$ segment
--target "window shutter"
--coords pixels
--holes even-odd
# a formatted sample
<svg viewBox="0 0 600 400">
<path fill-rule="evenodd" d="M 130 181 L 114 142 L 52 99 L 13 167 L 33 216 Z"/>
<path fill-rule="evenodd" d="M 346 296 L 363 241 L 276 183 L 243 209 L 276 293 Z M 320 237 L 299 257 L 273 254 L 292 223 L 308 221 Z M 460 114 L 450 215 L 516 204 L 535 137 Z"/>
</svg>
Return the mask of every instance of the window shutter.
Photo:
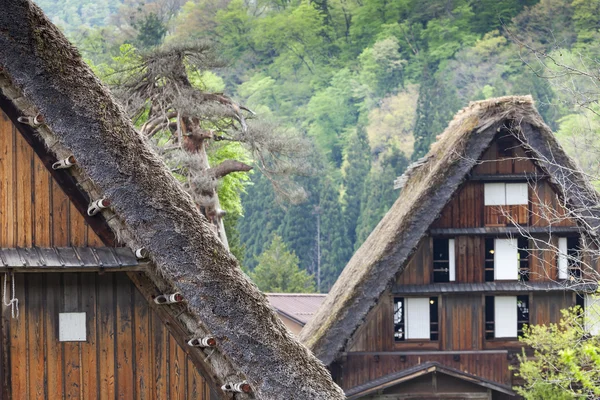
<svg viewBox="0 0 600 400">
<path fill-rule="evenodd" d="M 558 279 L 568 279 L 568 259 L 567 255 L 568 253 L 567 238 L 562 237 L 558 239 Z"/>
<path fill-rule="evenodd" d="M 527 183 L 506 183 L 506 205 L 528 205 L 528 187 Z"/>
<path fill-rule="evenodd" d="M 584 308 L 585 320 L 585 329 L 594 336 L 600 334 L 600 298 L 596 298 L 592 295 L 586 293 L 585 298 Z"/>
<path fill-rule="evenodd" d="M 513 239 L 495 239 L 494 266 L 494 280 L 518 280 L 518 244 L 517 239 L 511 238 Z"/>
<path fill-rule="evenodd" d="M 450 239 L 448 240 L 449 246 L 449 281 L 452 281 L 451 282 L 456 280 L 456 269 L 455 248 L 455 239 Z"/>
<path fill-rule="evenodd" d="M 506 201 L 505 183 L 484 183 L 484 206 L 499 205 L 505 205 Z"/>
<path fill-rule="evenodd" d="M 517 337 L 517 296 L 496 296 L 494 300 L 495 324 L 494 322 L 495 338 L 512 338 Z"/>
<path fill-rule="evenodd" d="M 430 319 L 429 298 L 406 298 L 406 313 L 407 318 L 406 323 L 407 339 L 430 339 Z"/>
</svg>

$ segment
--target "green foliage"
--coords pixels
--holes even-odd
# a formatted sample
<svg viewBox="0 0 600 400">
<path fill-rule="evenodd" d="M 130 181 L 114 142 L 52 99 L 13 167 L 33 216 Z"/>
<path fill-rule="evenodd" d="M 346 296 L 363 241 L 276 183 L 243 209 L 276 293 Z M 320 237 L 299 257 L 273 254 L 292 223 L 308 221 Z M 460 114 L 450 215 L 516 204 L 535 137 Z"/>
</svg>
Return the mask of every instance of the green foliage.
<svg viewBox="0 0 600 400">
<path fill-rule="evenodd" d="M 257 257 L 258 264 L 254 270 L 249 273 L 250 277 L 257 286 L 264 292 L 291 293 L 312 293 L 316 290 L 313 277 L 303 270 L 299 269 L 298 264 L 298 257 L 292 252 L 288 251 L 287 247 L 279 235 L 274 235 L 270 245 L 262 254 Z"/>
<path fill-rule="evenodd" d="M 140 21 L 136 21 L 133 25 L 138 32 L 136 40 L 140 48 L 146 48 L 155 47 L 161 44 L 167 31 L 166 27 L 162 20 L 154 13 L 150 13 L 144 16 Z"/>
<path fill-rule="evenodd" d="M 534 350 L 533 357 L 528 357 L 524 352 L 518 357 L 520 364 L 517 374 L 525 381 L 525 385 L 513 388 L 527 400 L 539 400 L 554 399 L 558 400 L 577 399 L 597 399 L 600 395 L 600 336 L 593 336 L 586 332 L 585 324 L 581 315 L 581 308 L 563 310 L 563 317 L 558 324 L 525 327 L 521 342 Z"/>
<path fill-rule="evenodd" d="M 392 181 L 403 172 L 408 160 L 424 156 L 455 113 L 471 101 L 504 95 L 533 94 L 538 110 L 570 154 L 591 174 L 597 174 L 597 91 L 597 61 L 600 57 L 600 0 L 429 0 L 379 0 L 359 1 L 333 0 L 195 0 L 169 8 L 178 1 L 157 0 L 141 5 L 127 0 L 42 0 L 38 2 L 78 44 L 85 58 L 95 63 L 95 70 L 109 82 L 115 79 L 115 65 L 130 65 L 135 62 L 132 44 L 147 46 L 162 40 L 161 20 L 169 28 L 164 41 L 173 45 L 191 40 L 212 42 L 228 65 L 217 73 L 188 71 L 190 81 L 201 90 L 230 93 L 260 116 L 269 118 L 314 142 L 315 166 L 318 176 L 300 178 L 308 194 L 306 203 L 291 205 L 280 202 L 270 184 L 259 172 L 252 175 L 252 183 L 239 201 L 235 195 L 248 183 L 234 176 L 218 188 L 232 221 L 236 219 L 246 266 L 252 268 L 275 232 L 298 257 L 300 268 L 314 273 L 316 266 L 316 206 L 327 205 L 320 215 L 324 224 L 339 219 L 329 234 L 345 231 L 348 241 L 329 236 L 325 246 L 359 246 L 398 196 L 392 189 Z M 545 72 L 562 72 L 550 62 L 546 71 L 541 70 L 535 58 L 514 39 L 550 54 L 556 61 L 575 68 L 583 66 L 590 76 L 558 73 L 549 81 Z M 350 255 L 346 250 L 330 247 L 322 251 L 323 281 L 329 286 Z M 145 38 L 131 25 L 138 15 L 146 15 Z M 216 146 L 213 151 L 237 153 L 240 149 Z"/>
</svg>

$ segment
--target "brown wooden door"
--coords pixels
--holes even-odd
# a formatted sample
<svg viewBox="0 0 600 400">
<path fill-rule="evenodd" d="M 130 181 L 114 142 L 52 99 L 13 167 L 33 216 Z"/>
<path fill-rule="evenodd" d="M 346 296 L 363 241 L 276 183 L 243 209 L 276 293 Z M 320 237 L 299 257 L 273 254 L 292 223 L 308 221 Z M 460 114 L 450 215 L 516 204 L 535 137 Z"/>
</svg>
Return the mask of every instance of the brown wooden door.
<svg viewBox="0 0 600 400">
<path fill-rule="evenodd" d="M 482 309 L 481 311 L 482 297 L 479 295 L 459 295 L 455 296 L 448 296 L 443 298 L 445 313 L 445 325 L 441 328 L 444 342 L 444 350 L 478 350 L 482 348 Z"/>
</svg>

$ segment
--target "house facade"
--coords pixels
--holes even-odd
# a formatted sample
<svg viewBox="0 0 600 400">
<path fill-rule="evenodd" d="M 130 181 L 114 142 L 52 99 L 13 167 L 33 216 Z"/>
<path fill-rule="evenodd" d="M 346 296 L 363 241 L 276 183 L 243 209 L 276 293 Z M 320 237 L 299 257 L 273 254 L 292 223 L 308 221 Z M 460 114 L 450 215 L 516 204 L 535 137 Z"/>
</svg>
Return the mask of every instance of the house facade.
<svg viewBox="0 0 600 400">
<path fill-rule="evenodd" d="M 515 397 L 512 387 L 518 382 L 510 368 L 523 348 L 518 340 L 525 325 L 558 322 L 562 309 L 577 305 L 586 308 L 592 300 L 586 292 L 595 289 L 599 269 L 590 221 L 597 197 L 572 162 L 562 151 L 527 97 L 510 97 L 473 104 L 459 114 L 428 155 L 396 182 L 403 190 L 399 199 L 350 262 L 340 279 L 311 323 L 304 329 L 302 338 L 331 369 L 334 377 L 350 399 L 398 399 L 437 398 L 502 399 Z M 334 323 L 323 318 L 325 314 L 338 316 Z M 589 215 L 579 214 L 582 208 L 591 210 Z"/>
</svg>

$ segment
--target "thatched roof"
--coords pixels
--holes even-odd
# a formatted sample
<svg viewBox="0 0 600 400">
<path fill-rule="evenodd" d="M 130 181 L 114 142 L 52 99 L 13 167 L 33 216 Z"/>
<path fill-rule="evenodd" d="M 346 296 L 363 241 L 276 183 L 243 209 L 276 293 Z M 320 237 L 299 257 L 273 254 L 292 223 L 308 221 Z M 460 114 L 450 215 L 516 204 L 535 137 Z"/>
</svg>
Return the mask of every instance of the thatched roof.
<svg viewBox="0 0 600 400">
<path fill-rule="evenodd" d="M 120 240 L 133 249 L 144 247 L 150 255 L 152 269 L 150 273 L 159 286 L 169 287 L 182 293 L 186 300 L 186 309 L 176 317 L 185 323 L 191 335 L 212 334 L 218 341 L 217 351 L 206 359 L 214 379 L 221 383 L 245 379 L 250 383 L 256 397 L 264 399 L 342 399 L 344 394 L 333 382 L 328 371 L 307 349 L 293 338 L 268 304 L 266 298 L 243 274 L 233 256 L 223 247 L 180 184 L 173 178 L 163 163 L 139 134 L 108 91 L 93 74 L 78 52 L 46 17 L 40 9 L 28 0 L 4 0 L 1 7 L 0 20 L 0 85 L 4 97 L 9 99 L 24 115 L 42 114 L 46 123 L 35 130 L 59 160 L 73 153 L 79 166 L 71 172 L 91 199 L 110 198 L 112 210 L 103 212 L 111 228 Z"/>
<path fill-rule="evenodd" d="M 551 131 L 544 123 L 536 109 L 530 96 L 517 97 L 506 97 L 476 102 L 459 112 L 425 157 L 407 170 L 404 176 L 396 182 L 403 188 L 398 199 L 349 262 L 317 313 L 301 332 L 300 339 L 326 364 L 332 363 L 382 294 L 392 283 L 392 278 L 403 269 L 407 261 L 421 239 L 489 145 L 499 129 L 504 126 L 530 150 L 538 165 L 556 182 L 571 182 L 564 195 L 569 203 L 579 212 L 578 216 L 583 224 L 595 230 L 598 224 L 598 196 L 573 161 L 563 151 Z"/>
</svg>

